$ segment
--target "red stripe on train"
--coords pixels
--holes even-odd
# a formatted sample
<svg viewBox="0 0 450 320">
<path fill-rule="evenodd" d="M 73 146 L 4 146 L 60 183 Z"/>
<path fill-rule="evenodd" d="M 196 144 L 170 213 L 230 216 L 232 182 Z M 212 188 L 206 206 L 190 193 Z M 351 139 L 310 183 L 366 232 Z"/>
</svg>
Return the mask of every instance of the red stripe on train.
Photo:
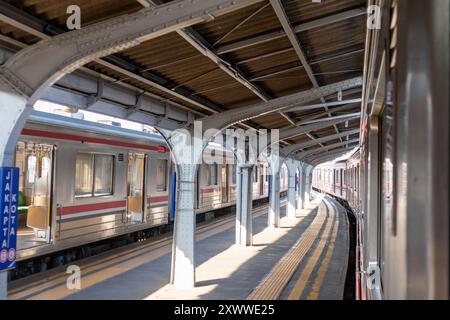
<svg viewBox="0 0 450 320">
<path fill-rule="evenodd" d="M 129 143 L 120 141 L 116 141 L 98 138 L 80 136 L 69 134 L 57 133 L 39 130 L 31 129 L 23 129 L 22 132 L 23 135 L 51 138 L 71 141 L 95 143 L 100 144 L 116 146 L 131 148 L 135 148 L 153 151 L 156 151 L 160 153 L 164 153 L 169 150 L 164 146 L 151 146 L 139 144 Z"/>
<path fill-rule="evenodd" d="M 168 200 L 168 196 L 162 196 L 158 197 L 155 197 L 149 198 L 148 197 L 147 202 L 151 204 L 152 203 L 167 202 Z"/>
<path fill-rule="evenodd" d="M 126 207 L 126 201 L 117 201 L 113 202 L 99 203 L 92 204 L 80 205 L 76 206 L 64 207 L 62 208 L 62 216 L 74 214 L 87 212 L 94 211 L 110 209 L 115 208 L 122 208 Z M 58 216 L 60 216 L 61 214 L 61 209 L 58 209 Z"/>
<path fill-rule="evenodd" d="M 217 187 L 213 188 L 211 188 L 201 189 L 200 192 L 203 193 L 212 193 L 218 191 L 219 188 Z"/>
</svg>

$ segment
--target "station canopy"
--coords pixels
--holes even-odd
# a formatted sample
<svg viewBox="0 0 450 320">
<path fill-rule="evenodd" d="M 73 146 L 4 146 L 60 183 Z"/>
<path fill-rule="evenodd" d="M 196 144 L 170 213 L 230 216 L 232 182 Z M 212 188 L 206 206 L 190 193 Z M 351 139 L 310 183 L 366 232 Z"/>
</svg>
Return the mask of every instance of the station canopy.
<svg viewBox="0 0 450 320">
<path fill-rule="evenodd" d="M 199 118 L 248 105 L 252 105 L 362 76 L 366 30 L 366 0 L 329 0 L 318 3 L 308 0 L 271 0 L 257 1 L 225 15 L 205 17 L 205 22 L 158 37 L 126 50 L 89 63 L 58 81 L 43 98 L 57 103 L 107 114 L 109 110 L 125 110 L 129 119 L 136 115 L 154 125 L 170 123 L 182 126 L 191 119 Z M 115 17 L 135 12 L 146 7 L 157 6 L 171 1 L 143 0 L 5 0 L 0 3 L 0 46 L 14 52 L 49 37 L 66 32 L 67 9 L 71 4 L 81 7 L 81 26 L 91 25 Z M 261 116 L 237 125 L 244 128 L 277 129 L 319 123 L 325 119 L 360 112 L 361 86 L 329 95 L 310 103 L 319 107 L 302 110 L 294 108 Z M 321 148 L 358 138 L 359 119 L 355 118 L 284 140 L 285 147 L 322 138 Z M 326 136 L 337 136 L 334 140 L 324 141 Z M 302 152 L 318 147 L 311 144 Z M 352 132 L 351 136 L 344 136 L 347 131 Z"/>
</svg>

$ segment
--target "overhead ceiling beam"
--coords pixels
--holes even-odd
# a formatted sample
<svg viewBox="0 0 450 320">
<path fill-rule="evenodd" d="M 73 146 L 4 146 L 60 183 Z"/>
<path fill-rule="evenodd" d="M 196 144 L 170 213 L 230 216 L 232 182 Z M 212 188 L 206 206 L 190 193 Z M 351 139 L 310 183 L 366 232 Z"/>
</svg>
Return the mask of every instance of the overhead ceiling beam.
<svg viewBox="0 0 450 320">
<path fill-rule="evenodd" d="M 316 114 L 302 118 L 303 119 L 295 124 L 297 126 L 308 124 L 309 124 L 314 120 L 319 119 L 328 115 L 328 113 L 326 112 L 321 112 L 323 113 Z M 330 112 L 335 114 L 335 113 L 347 110 L 356 106 L 352 104 L 348 104 L 343 106 L 331 109 Z"/>
<path fill-rule="evenodd" d="M 127 61 L 115 55 L 111 55 L 103 59 L 95 59 L 95 62 L 105 67 L 148 85 L 177 98 L 185 102 L 196 106 L 209 112 L 216 113 L 223 110 L 223 109 L 206 100 L 199 97 L 192 96 L 192 94 L 180 88 L 172 90 L 163 84 L 170 82 L 147 72 L 143 73 L 139 72 L 140 68 Z M 41 20 L 6 3 L 0 3 L 0 21 L 10 24 L 19 29 L 42 39 L 49 39 L 53 36 L 64 33 L 64 31 Z M 14 19 L 6 17 L 6 14 L 11 15 Z M 35 30 L 31 33 L 31 29 Z"/>
<path fill-rule="evenodd" d="M 293 107 L 286 111 L 293 112 L 299 112 L 309 110 L 317 109 L 321 108 L 338 106 L 354 104 L 361 103 L 362 99 L 358 98 L 359 99 L 352 99 L 339 101 L 322 103 L 320 104 L 314 104 L 301 106 L 297 106 Z"/>
<path fill-rule="evenodd" d="M 309 157 L 302 160 L 304 162 L 310 163 L 314 166 L 330 161 L 331 161 L 345 155 L 346 154 L 354 149 L 359 145 L 355 144 L 350 146 L 338 149 L 338 150 L 324 154 L 318 155 L 320 156 Z"/>
<path fill-rule="evenodd" d="M 359 129 L 355 129 L 353 130 L 347 131 L 332 135 L 317 139 L 314 141 L 309 141 L 296 144 L 285 147 L 281 149 L 280 153 L 287 157 L 296 152 L 303 149 L 311 147 L 317 145 L 321 143 L 325 143 L 331 141 L 341 138 L 345 137 L 349 137 L 353 135 L 359 134 Z"/>
<path fill-rule="evenodd" d="M 119 52 L 138 45 L 143 42 L 169 33 L 245 7 L 259 2 L 262 0 L 216 0 L 202 1 L 180 0 L 162 5 L 155 8 L 146 8 L 137 12 L 112 18 L 83 28 L 79 30 L 74 30 L 53 38 L 44 40 L 23 50 L 12 58 L 3 66 L 1 75 L 4 81 L 10 83 L 17 92 L 27 97 L 30 104 L 37 100 L 44 90 L 66 74 L 93 60 Z M 49 55 L 53 59 L 48 59 Z"/>
<path fill-rule="evenodd" d="M 177 31 L 180 36 L 184 39 L 196 49 L 209 59 L 228 75 L 251 91 L 262 100 L 266 101 L 270 100 L 270 96 L 260 88 L 255 85 L 246 78 L 239 70 L 235 68 L 228 62 L 216 55 L 213 51 L 208 48 L 209 46 L 205 39 L 192 28 Z"/>
<path fill-rule="evenodd" d="M 356 17 L 361 16 L 366 14 L 366 8 L 362 7 L 355 9 L 349 10 L 341 13 L 318 19 L 314 20 L 310 22 L 298 25 L 293 28 L 294 33 L 298 33 L 325 26 L 342 21 L 350 19 Z M 217 48 L 216 53 L 220 55 L 230 52 L 235 51 L 246 48 L 263 43 L 286 37 L 286 33 L 282 30 L 277 31 L 265 34 L 248 39 L 221 46 Z"/>
<path fill-rule="evenodd" d="M 252 83 L 237 69 L 228 62 L 217 55 L 216 53 L 209 49 L 211 46 L 202 36 L 191 27 L 190 27 L 177 30 L 177 33 L 199 52 L 209 59 L 228 75 L 247 88 L 262 100 L 266 101 L 270 100 L 270 96 L 260 88 Z M 158 0 L 141 0 L 140 3 L 146 7 L 155 6 L 162 4 L 162 1 Z"/>
<path fill-rule="evenodd" d="M 315 88 L 287 96 L 271 100 L 270 101 L 225 111 L 219 114 L 212 115 L 208 117 L 204 118 L 204 130 L 211 129 L 224 129 L 232 125 L 248 120 L 272 113 L 277 112 L 284 111 L 297 105 L 302 104 L 319 99 L 324 96 L 328 96 L 341 90 L 346 90 L 362 86 L 362 77 L 357 77 L 355 78 L 324 86 L 319 88 Z"/>
<path fill-rule="evenodd" d="M 247 88 L 264 101 L 270 100 L 270 96 L 266 92 L 249 81 L 241 72 L 226 61 L 222 59 L 211 50 L 209 49 L 210 45 L 206 40 L 191 27 L 188 27 L 177 30 L 177 33 L 203 55 L 210 59 L 214 63 L 227 74 Z M 152 7 L 156 7 L 164 3 L 160 0 L 137 0 L 144 8 Z M 254 128 L 243 123 L 243 125 L 248 128 Z M 199 99 L 197 98 L 193 100 Z"/>
<path fill-rule="evenodd" d="M 320 118 L 322 119 L 309 120 L 304 122 L 302 125 L 313 124 L 318 123 L 325 122 L 330 118 Z M 345 115 L 341 115 L 337 116 L 338 115 L 333 116 L 333 119 L 337 119 L 346 117 L 352 114 L 343 114 Z M 360 113 L 358 113 L 353 113 L 353 115 L 356 115 Z"/>
<path fill-rule="evenodd" d="M 360 114 L 353 114 L 344 117 L 340 117 L 336 119 L 332 118 L 327 118 L 325 122 L 321 123 L 307 125 L 299 127 L 284 128 L 279 131 L 279 139 L 282 140 L 290 139 L 305 134 L 315 131 L 331 127 L 336 124 L 343 123 L 343 122 L 358 119 L 360 118 Z"/>
<path fill-rule="evenodd" d="M 332 151 L 337 148 L 343 147 L 354 143 L 358 143 L 359 142 L 359 138 L 355 139 L 353 139 L 348 141 L 337 143 L 338 144 L 329 145 L 315 149 L 301 152 L 295 155 L 295 157 L 299 160 L 301 160 L 311 155 L 320 154 L 325 152 Z"/>
<path fill-rule="evenodd" d="M 310 65 L 297 36 L 296 33 L 292 27 L 287 14 L 282 4 L 281 0 L 269 0 L 286 34 L 298 57 L 314 88 L 318 88 L 319 84 Z M 326 101 L 322 96 L 321 100 L 324 104 Z M 338 127 L 334 126 L 337 133 L 339 133 Z M 326 112 L 328 112 L 328 107 L 324 107 Z M 329 118 L 331 115 L 329 112 Z"/>
<path fill-rule="evenodd" d="M 292 67 L 264 74 L 255 75 L 249 80 L 254 81 L 263 81 L 270 80 L 271 77 L 278 76 L 295 71 L 303 70 L 303 64 L 298 66 Z M 322 62 L 326 62 L 339 59 L 345 57 L 364 52 L 363 48 L 353 51 L 334 55 L 326 58 L 317 60 L 310 62 L 310 66 L 322 63 Z M 264 56 L 258 56 L 247 60 L 250 62 L 261 57 L 265 57 Z M 246 63 L 244 60 L 238 63 Z"/>
<path fill-rule="evenodd" d="M 354 143 L 354 144 L 347 146 L 342 147 L 335 150 L 325 151 L 321 153 L 313 155 L 306 157 L 301 161 L 303 161 L 311 163 L 312 162 L 323 161 L 324 158 L 329 159 L 327 158 L 335 159 L 343 155 L 352 150 L 359 145 L 357 144 L 359 143 Z"/>
</svg>

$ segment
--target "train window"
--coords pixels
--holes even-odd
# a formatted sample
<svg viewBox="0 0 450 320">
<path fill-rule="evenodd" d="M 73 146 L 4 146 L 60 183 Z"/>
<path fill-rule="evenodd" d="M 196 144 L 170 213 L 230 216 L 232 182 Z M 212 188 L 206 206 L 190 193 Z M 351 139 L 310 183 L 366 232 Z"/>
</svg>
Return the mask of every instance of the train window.
<svg viewBox="0 0 450 320">
<path fill-rule="evenodd" d="M 76 160 L 76 164 L 75 187 L 75 196 L 77 197 L 92 196 L 93 172 L 93 159 L 94 159 L 93 155 L 87 154 L 78 154 Z"/>
<path fill-rule="evenodd" d="M 110 195 L 113 195 L 113 183 L 114 161 L 114 156 L 105 155 L 83 154 L 78 154 L 76 160 L 75 191 L 75 197 L 86 197 Z"/>
<path fill-rule="evenodd" d="M 113 182 L 114 156 L 104 155 L 95 155 L 94 158 L 95 168 L 94 166 L 95 177 L 94 196 L 113 195 Z"/>
<path fill-rule="evenodd" d="M 157 162 L 157 170 L 156 183 L 156 187 L 158 192 L 162 192 L 167 191 L 167 171 L 168 161 L 165 159 L 158 159 Z"/>
<path fill-rule="evenodd" d="M 27 163 L 27 172 L 28 178 L 27 176 L 28 184 L 32 184 L 35 182 L 36 168 L 36 156 L 28 156 Z"/>
</svg>

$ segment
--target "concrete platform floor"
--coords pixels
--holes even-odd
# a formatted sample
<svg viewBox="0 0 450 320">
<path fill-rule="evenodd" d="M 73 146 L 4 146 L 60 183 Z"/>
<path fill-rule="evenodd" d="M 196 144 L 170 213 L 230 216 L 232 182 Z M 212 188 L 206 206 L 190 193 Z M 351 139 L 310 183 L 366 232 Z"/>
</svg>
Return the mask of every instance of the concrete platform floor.
<svg viewBox="0 0 450 320">
<path fill-rule="evenodd" d="M 168 237 L 120 248 L 104 254 L 79 261 L 78 264 L 81 269 L 81 290 L 68 290 L 66 284 L 68 276 L 63 268 L 53 270 L 12 283 L 9 293 L 9 299 L 85 299 L 89 300 L 130 299 L 246 299 L 252 291 L 269 273 L 298 240 L 316 217 L 322 198 L 318 197 L 307 209 L 299 211 L 295 220 L 284 217 L 284 205 L 282 209 L 281 228 L 273 230 L 267 228 L 267 206 L 262 210 L 255 209 L 254 226 L 254 246 L 245 248 L 234 245 L 234 218 L 230 217 L 197 227 L 196 257 L 197 271 L 197 287 L 191 290 L 177 290 L 169 284 L 172 240 Z"/>
</svg>

